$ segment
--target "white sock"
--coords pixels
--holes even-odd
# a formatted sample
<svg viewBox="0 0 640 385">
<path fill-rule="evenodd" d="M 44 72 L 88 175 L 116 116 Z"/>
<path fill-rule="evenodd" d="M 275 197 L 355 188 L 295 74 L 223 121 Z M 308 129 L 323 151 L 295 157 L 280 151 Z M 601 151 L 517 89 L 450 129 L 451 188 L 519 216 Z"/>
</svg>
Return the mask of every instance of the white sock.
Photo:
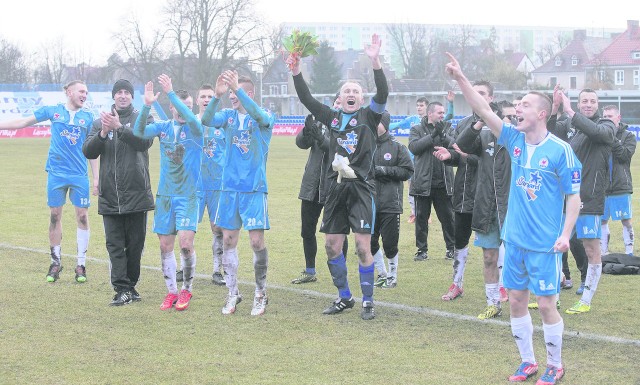
<svg viewBox="0 0 640 385">
<path fill-rule="evenodd" d="M 389 270 L 389 276 L 397 278 L 398 272 L 398 264 L 399 258 L 397 253 L 393 258 L 389 259 L 388 258 Z"/>
<path fill-rule="evenodd" d="M 536 363 L 532 342 L 533 330 L 532 318 L 528 312 L 525 316 L 518 318 L 511 318 L 511 324 L 512 334 L 514 338 L 520 354 L 522 362 Z"/>
<path fill-rule="evenodd" d="M 499 306 L 500 304 L 500 300 L 499 285 L 498 283 L 495 283 L 491 284 L 485 284 L 485 291 L 487 299 L 487 304 L 490 305 L 495 305 Z"/>
<path fill-rule="evenodd" d="M 191 255 L 187 256 L 181 255 L 181 263 L 183 266 L 183 282 L 182 289 L 191 292 L 192 290 L 192 286 L 196 270 L 196 265 L 197 259 L 195 251 L 192 251 Z"/>
<path fill-rule="evenodd" d="M 415 217 L 415 200 L 414 196 L 409 195 L 408 197 L 408 201 L 410 206 L 411 211 L 411 215 L 414 215 Z"/>
<path fill-rule="evenodd" d="M 498 284 L 499 282 L 499 287 L 503 287 L 503 275 L 502 273 L 504 264 L 505 250 L 504 243 L 501 243 L 498 250 L 499 251 L 497 265 L 499 273 L 499 279 Z"/>
<path fill-rule="evenodd" d="M 463 284 L 464 272 L 469 249 L 466 247 L 462 249 L 455 250 L 454 254 L 453 269 L 453 283 L 457 286 L 461 288 Z"/>
<path fill-rule="evenodd" d="M 625 253 L 628 254 L 633 254 L 634 244 L 634 231 L 632 225 L 629 225 L 628 227 L 623 224 L 623 238 L 625 246 Z"/>
<path fill-rule="evenodd" d="M 373 256 L 375 268 L 377 269 L 379 274 L 385 277 L 387 276 L 387 271 L 385 265 L 383 253 L 382 254 L 382 249 L 379 249 Z"/>
<path fill-rule="evenodd" d="M 583 302 L 590 305 L 597 288 L 601 274 L 602 264 L 588 264 L 588 267 L 585 284 L 585 289 L 582 295 L 581 300 Z"/>
<path fill-rule="evenodd" d="M 52 251 L 51 258 L 51 263 L 54 264 L 61 264 L 61 247 L 62 246 L 59 245 L 51 247 L 51 253 Z"/>
<path fill-rule="evenodd" d="M 86 254 L 88 247 L 90 235 L 90 229 L 84 230 L 77 227 L 77 265 L 85 266 L 86 260 Z"/>
<path fill-rule="evenodd" d="M 177 264 L 174 252 L 172 251 L 167 253 L 161 253 L 161 259 L 162 269 L 165 281 L 166 287 L 170 293 L 177 294 L 178 292 L 176 280 L 176 270 Z"/>
<path fill-rule="evenodd" d="M 222 234 L 214 234 L 213 239 L 212 245 L 213 265 L 213 272 L 220 272 L 221 261 L 223 250 L 223 238 Z"/>
<path fill-rule="evenodd" d="M 234 295 L 238 294 L 237 275 L 239 260 L 236 248 L 224 250 L 222 257 L 222 262 L 224 270 L 226 274 L 225 281 L 230 295 Z"/>
<path fill-rule="evenodd" d="M 562 368 L 561 349 L 562 351 L 563 336 L 564 324 L 562 318 L 558 323 L 551 325 L 543 324 L 543 330 L 547 353 L 547 364 L 552 365 L 558 368 Z"/>
<path fill-rule="evenodd" d="M 606 224 L 602 224 L 601 229 L 600 245 L 601 251 L 602 254 L 606 254 L 608 251 L 608 246 L 610 234 L 608 223 Z"/>
</svg>

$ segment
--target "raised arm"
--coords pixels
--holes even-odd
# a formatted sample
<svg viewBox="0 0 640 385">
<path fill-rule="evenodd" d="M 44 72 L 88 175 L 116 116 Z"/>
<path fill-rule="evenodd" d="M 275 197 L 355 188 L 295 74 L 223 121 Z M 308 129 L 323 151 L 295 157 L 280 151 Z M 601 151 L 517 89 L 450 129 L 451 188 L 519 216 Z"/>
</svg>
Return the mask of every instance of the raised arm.
<svg viewBox="0 0 640 385">
<path fill-rule="evenodd" d="M 376 86 L 376 94 L 373 96 L 371 104 L 375 111 L 381 114 L 384 112 L 389 92 L 387 80 L 382 69 L 382 64 L 379 56 L 381 44 L 382 42 L 380 38 L 377 34 L 373 34 L 371 43 L 365 47 L 365 52 L 371 61 L 374 74 L 374 82 Z M 376 105 L 374 107 L 374 101 Z"/>
<path fill-rule="evenodd" d="M 451 90 L 449 90 L 446 97 L 447 101 L 447 110 L 445 116 L 443 120 L 446 121 L 451 121 L 454 117 L 454 105 L 455 93 Z"/>
<path fill-rule="evenodd" d="M 582 114 L 577 114 L 572 108 L 568 96 L 561 92 L 560 94 L 563 99 L 563 107 L 565 112 L 571 121 L 571 125 L 586 135 L 589 139 L 595 143 L 600 143 L 612 145 L 614 140 L 614 135 L 616 127 L 612 121 L 607 119 L 602 119 L 596 123 Z"/>
<path fill-rule="evenodd" d="M 272 116 L 260 107 L 252 98 L 248 96 L 244 89 L 239 86 L 238 81 L 238 75 L 237 71 L 226 71 L 221 75 L 229 87 L 236 95 L 238 99 L 249 115 L 258 123 L 260 127 L 269 128 L 273 126 L 273 120 Z"/>
<path fill-rule="evenodd" d="M 221 98 L 224 94 L 228 92 L 229 87 L 222 75 L 218 76 L 214 90 L 215 97 L 213 98 L 207 106 L 201 118 L 201 123 L 206 126 L 211 127 L 222 127 L 225 122 L 224 119 L 224 114 L 216 112 L 220 102 Z"/>
<path fill-rule="evenodd" d="M 192 132 L 196 136 L 203 136 L 203 129 L 199 119 L 190 108 L 186 106 L 182 100 L 177 96 L 173 90 L 171 78 L 167 74 L 163 74 L 158 77 L 158 80 L 172 105 L 173 105 L 181 117 L 185 119 L 187 125 L 191 128 Z"/>
<path fill-rule="evenodd" d="M 472 85 L 463 73 L 459 64 L 455 57 L 451 54 L 447 52 L 446 54 L 449 58 L 450 62 L 446 64 L 446 71 L 452 79 L 456 80 L 467 102 L 471 108 L 485 123 L 491 130 L 494 135 L 499 139 L 502 129 L 503 121 L 492 110 L 489 104 L 478 92 L 473 89 Z"/>
<path fill-rule="evenodd" d="M 160 92 L 154 94 L 154 89 L 153 82 L 150 81 L 145 84 L 144 105 L 134 124 L 133 133 L 136 137 L 150 139 L 154 137 L 158 134 L 155 124 L 147 125 L 148 118 L 150 113 L 151 105 L 156 102 Z"/>
</svg>

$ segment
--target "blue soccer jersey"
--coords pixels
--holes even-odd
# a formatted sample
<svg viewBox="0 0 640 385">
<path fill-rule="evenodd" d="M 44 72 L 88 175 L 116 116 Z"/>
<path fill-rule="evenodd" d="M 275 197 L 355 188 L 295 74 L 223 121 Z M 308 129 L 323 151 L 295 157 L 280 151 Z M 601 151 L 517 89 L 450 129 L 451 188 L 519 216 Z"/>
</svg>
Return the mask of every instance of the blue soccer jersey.
<svg viewBox="0 0 640 385">
<path fill-rule="evenodd" d="M 180 99 L 173 91 L 168 94 L 171 103 L 186 120 L 186 124 L 181 124 L 173 120 L 162 121 L 146 124 L 147 118 L 151 107 L 144 105 L 137 119 L 133 132 L 137 136 L 149 139 L 158 136 L 160 143 L 160 174 L 157 195 L 194 197 L 200 185 L 201 168 L 203 149 L 203 133 L 201 123 L 189 108 Z"/>
<path fill-rule="evenodd" d="M 504 124 L 498 143 L 506 147 L 510 155 L 512 173 L 509 196 L 509 205 L 502 231 L 502 239 L 524 249 L 540 252 L 552 252 L 555 242 L 562 232 L 564 221 L 563 207 L 565 195 L 572 194 L 579 194 L 580 188 L 582 166 L 569 144 L 550 133 L 543 141 L 536 145 L 525 144 L 525 134 L 518 131 L 510 124 Z"/>
<path fill-rule="evenodd" d="M 44 106 L 34 111 L 35 119 L 39 122 L 51 120 L 51 137 L 48 158 L 46 164 L 46 171 L 54 175 L 61 176 L 87 176 L 87 160 L 82 151 L 82 147 L 93 122 L 93 114 L 87 109 L 81 109 L 77 111 L 68 111 L 64 104 L 59 104 L 55 106 Z"/>
<path fill-rule="evenodd" d="M 243 89 L 239 88 L 236 92 L 237 97 L 248 112 L 247 114 L 239 114 L 237 110 L 231 109 L 224 109 L 213 114 L 220 100 L 215 98 L 208 105 L 202 118 L 205 125 L 223 129 L 225 133 L 226 149 L 224 158 L 221 189 L 225 191 L 244 192 L 267 192 L 266 162 L 275 118 L 273 114 L 261 108 L 247 95 Z"/>
<path fill-rule="evenodd" d="M 208 191 L 221 190 L 222 173 L 224 164 L 224 158 L 226 147 L 226 142 L 225 133 L 222 129 L 218 128 L 204 126 L 204 137 L 203 156 L 201 173 L 202 187 L 202 191 Z"/>
</svg>

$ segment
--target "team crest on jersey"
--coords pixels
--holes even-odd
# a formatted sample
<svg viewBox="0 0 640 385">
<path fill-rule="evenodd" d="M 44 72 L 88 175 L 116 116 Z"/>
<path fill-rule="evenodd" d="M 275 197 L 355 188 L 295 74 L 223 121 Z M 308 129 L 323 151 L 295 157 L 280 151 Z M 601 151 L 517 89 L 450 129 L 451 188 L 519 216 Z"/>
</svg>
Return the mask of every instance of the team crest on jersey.
<svg viewBox="0 0 640 385">
<path fill-rule="evenodd" d="M 181 132 L 180 135 L 180 139 L 184 139 L 183 140 L 186 138 L 186 134 L 185 132 Z"/>
<path fill-rule="evenodd" d="M 338 125 L 338 119 L 336 118 L 334 118 L 331 123 L 331 127 L 337 127 Z"/>
<path fill-rule="evenodd" d="M 229 117 L 228 120 L 228 124 L 231 125 L 234 123 L 234 119 L 231 117 Z"/>
<path fill-rule="evenodd" d="M 251 136 L 249 132 L 247 131 L 243 131 L 240 137 L 236 136 L 233 137 L 232 143 L 240 150 L 241 154 L 245 154 L 249 151 L 249 147 L 251 142 Z"/>
<path fill-rule="evenodd" d="M 533 201 L 537 199 L 536 191 L 539 191 L 542 185 L 541 180 L 542 182 L 542 178 L 540 175 L 539 171 L 535 171 L 530 173 L 528 182 L 523 176 L 519 177 L 516 181 L 516 186 L 520 187 L 526 192 L 528 201 Z"/>
<path fill-rule="evenodd" d="M 573 184 L 577 184 L 581 183 L 581 175 L 580 170 L 573 170 L 571 176 L 571 180 Z"/>
<path fill-rule="evenodd" d="M 354 132 L 350 132 L 346 134 L 347 139 L 343 139 L 339 138 L 337 140 L 338 145 L 339 145 L 345 149 L 348 154 L 353 154 L 356 150 L 358 142 L 357 136 L 359 136 Z"/>
<path fill-rule="evenodd" d="M 352 126 L 356 126 L 357 124 L 357 120 L 354 118 L 353 118 L 349 121 L 349 125 Z"/>
<path fill-rule="evenodd" d="M 160 134 L 160 138 L 162 139 L 165 139 L 167 135 L 165 132 L 161 132 Z"/>
<path fill-rule="evenodd" d="M 203 149 L 204 152 L 207 157 L 208 158 L 212 158 L 217 147 L 217 143 L 215 139 L 211 138 L 207 143 Z"/>
<path fill-rule="evenodd" d="M 515 146 L 513 152 L 513 156 L 516 158 L 520 157 L 522 153 L 522 151 L 519 147 Z"/>
<path fill-rule="evenodd" d="M 53 118 L 53 120 L 56 120 L 60 118 L 60 114 L 58 113 L 54 113 Z"/>
<path fill-rule="evenodd" d="M 80 119 L 79 122 L 80 125 L 83 126 L 85 125 L 86 121 L 84 119 Z"/>
<path fill-rule="evenodd" d="M 392 156 L 390 153 L 385 153 L 383 156 L 383 158 L 387 161 L 391 160 Z"/>
<path fill-rule="evenodd" d="M 67 130 L 69 129 L 65 129 L 59 134 L 62 136 L 68 139 L 69 143 L 72 145 L 76 145 L 80 137 L 81 133 L 81 132 L 80 128 L 75 126 L 71 126 L 71 131 Z"/>
<path fill-rule="evenodd" d="M 547 168 L 549 164 L 549 162 L 547 158 L 543 158 L 539 160 L 539 167 L 543 168 Z"/>
<path fill-rule="evenodd" d="M 214 136 L 220 136 L 221 134 L 221 130 L 219 129 L 215 129 L 214 132 Z"/>
</svg>

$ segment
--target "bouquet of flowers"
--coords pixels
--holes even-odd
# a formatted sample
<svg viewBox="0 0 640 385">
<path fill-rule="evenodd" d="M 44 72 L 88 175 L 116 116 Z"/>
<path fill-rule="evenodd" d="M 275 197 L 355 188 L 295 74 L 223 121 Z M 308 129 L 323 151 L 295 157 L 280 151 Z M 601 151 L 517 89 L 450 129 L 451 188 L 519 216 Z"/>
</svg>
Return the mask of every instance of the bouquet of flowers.
<svg viewBox="0 0 640 385">
<path fill-rule="evenodd" d="M 317 36 L 312 35 L 308 32 L 301 32 L 298 30 L 294 30 L 291 35 L 284 38 L 283 43 L 284 49 L 289 53 L 289 57 L 293 59 L 288 61 L 289 68 L 292 69 L 293 65 L 299 60 L 304 57 L 318 54 L 317 49 L 319 45 L 317 40 Z"/>
</svg>

